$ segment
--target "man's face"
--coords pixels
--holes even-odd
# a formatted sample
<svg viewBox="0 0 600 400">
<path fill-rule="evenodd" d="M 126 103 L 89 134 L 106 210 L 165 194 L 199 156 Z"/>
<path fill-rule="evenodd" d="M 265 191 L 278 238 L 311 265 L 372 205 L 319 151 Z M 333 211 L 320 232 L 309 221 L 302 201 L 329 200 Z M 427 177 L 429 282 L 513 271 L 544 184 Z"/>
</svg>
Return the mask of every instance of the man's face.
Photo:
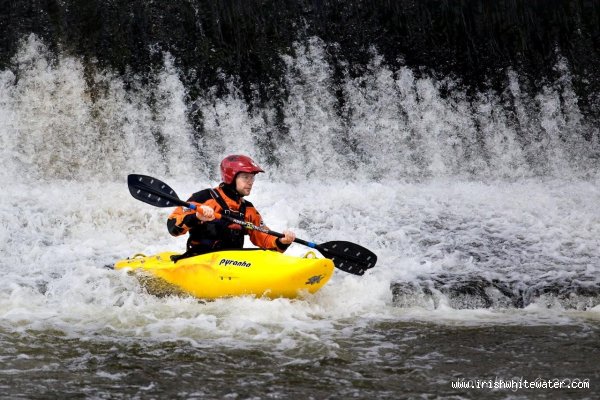
<svg viewBox="0 0 600 400">
<path fill-rule="evenodd" d="M 240 172 L 236 177 L 235 184 L 236 182 L 236 189 L 238 193 L 242 196 L 247 196 L 250 194 L 255 178 L 256 173 L 250 173 Z"/>
</svg>

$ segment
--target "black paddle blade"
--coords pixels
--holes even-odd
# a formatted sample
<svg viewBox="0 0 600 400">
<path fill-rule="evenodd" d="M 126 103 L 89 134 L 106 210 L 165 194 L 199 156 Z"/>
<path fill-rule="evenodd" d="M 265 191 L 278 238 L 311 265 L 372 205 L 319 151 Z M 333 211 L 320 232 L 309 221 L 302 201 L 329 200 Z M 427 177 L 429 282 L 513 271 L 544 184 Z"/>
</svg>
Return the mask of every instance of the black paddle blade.
<svg viewBox="0 0 600 400">
<path fill-rule="evenodd" d="M 367 269 L 373 268 L 377 261 L 377 256 L 369 250 L 361 246 L 354 243 L 343 241 L 333 241 L 318 245 L 317 248 L 324 256 L 331 259 L 337 268 L 351 274 L 359 275 L 363 275 Z"/>
<path fill-rule="evenodd" d="M 131 195 L 138 200 L 159 207 L 172 207 L 180 205 L 186 205 L 187 203 L 180 200 L 174 190 L 163 182 L 155 178 L 143 175 L 131 174 L 128 177 L 128 185 Z"/>
</svg>

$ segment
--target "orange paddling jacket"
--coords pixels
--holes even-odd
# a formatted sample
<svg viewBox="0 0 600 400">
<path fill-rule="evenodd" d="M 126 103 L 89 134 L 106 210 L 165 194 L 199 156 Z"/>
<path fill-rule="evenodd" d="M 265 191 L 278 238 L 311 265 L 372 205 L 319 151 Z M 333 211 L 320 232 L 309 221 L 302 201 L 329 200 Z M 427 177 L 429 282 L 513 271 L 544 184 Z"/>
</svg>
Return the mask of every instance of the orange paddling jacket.
<svg viewBox="0 0 600 400">
<path fill-rule="evenodd" d="M 249 235 L 251 242 L 262 249 L 275 250 L 281 252 L 285 251 L 289 246 L 281 243 L 278 238 L 255 230 L 249 230 L 237 224 L 233 224 L 225 220 L 216 220 L 208 222 L 203 222 L 196 217 L 196 211 L 178 206 L 168 218 L 167 225 L 169 232 L 172 236 L 179 236 L 189 233 L 185 257 L 225 249 L 243 249 L 245 235 Z M 207 205 L 219 213 L 250 222 L 254 225 L 266 228 L 260 214 L 250 202 L 239 196 L 236 190 L 230 186 L 222 183 L 219 187 L 212 189 L 205 189 L 195 193 L 187 201 L 199 205 Z"/>
</svg>

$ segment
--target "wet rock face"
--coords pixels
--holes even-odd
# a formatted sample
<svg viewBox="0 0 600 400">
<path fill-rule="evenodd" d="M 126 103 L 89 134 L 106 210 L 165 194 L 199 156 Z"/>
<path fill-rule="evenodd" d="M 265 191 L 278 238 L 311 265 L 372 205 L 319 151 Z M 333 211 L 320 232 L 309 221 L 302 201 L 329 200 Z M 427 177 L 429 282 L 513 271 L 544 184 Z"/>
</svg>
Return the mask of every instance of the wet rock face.
<svg viewBox="0 0 600 400">
<path fill-rule="evenodd" d="M 0 16 L 0 68 L 9 65 L 21 39 L 31 33 L 38 35 L 54 50 L 82 56 L 92 65 L 111 68 L 122 73 L 150 71 L 162 62 L 163 52 L 170 52 L 184 73 L 185 82 L 192 96 L 198 91 L 217 85 L 224 85 L 223 76 L 236 77 L 248 98 L 258 97 L 263 101 L 285 94 L 278 89 L 285 66 L 280 55 L 293 53 L 293 43 L 317 36 L 330 45 L 328 52 L 337 74 L 361 75 L 377 51 L 393 67 L 404 65 L 445 76 L 453 75 L 470 85 L 501 87 L 508 67 L 529 76 L 533 85 L 551 81 L 560 73 L 554 69 L 558 58 L 564 58 L 576 77 L 575 85 L 582 103 L 588 104 L 587 112 L 596 113 L 594 97 L 599 90 L 600 62 L 598 40 L 600 23 L 597 3 L 590 0 L 575 2 L 568 0 L 513 0 L 498 2 L 465 1 L 461 2 L 360 0 L 299 1 L 285 0 L 233 0 L 157 1 L 51 0 L 27 2 L 4 2 Z"/>
<path fill-rule="evenodd" d="M 440 275 L 435 277 L 423 278 L 415 282 L 395 282 L 391 284 L 394 304 L 399 307 L 425 307 L 431 309 L 438 308 L 442 303 L 455 309 L 502 308 L 522 308 L 535 303 L 549 308 L 556 307 L 565 309 L 586 310 L 594 307 L 600 304 L 600 285 L 596 283 L 588 283 L 575 280 L 559 280 L 530 283 L 517 281 L 508 282 L 477 276 L 460 276 Z"/>
</svg>

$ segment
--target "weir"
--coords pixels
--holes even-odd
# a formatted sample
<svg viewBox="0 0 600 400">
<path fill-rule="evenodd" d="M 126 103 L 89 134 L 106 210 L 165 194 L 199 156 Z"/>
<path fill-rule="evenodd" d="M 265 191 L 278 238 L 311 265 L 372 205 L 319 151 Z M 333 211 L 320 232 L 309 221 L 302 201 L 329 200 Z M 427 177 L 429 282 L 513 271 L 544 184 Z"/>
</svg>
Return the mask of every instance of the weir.
<svg viewBox="0 0 600 400">
<path fill-rule="evenodd" d="M 3 125 L 1 162 L 7 167 L 0 174 L 7 180 L 16 175 L 47 179 L 117 179 L 124 170 L 153 171 L 155 175 L 178 176 L 193 173 L 216 179 L 213 167 L 229 152 L 250 153 L 280 179 L 291 181 L 340 178 L 376 181 L 395 179 L 424 179 L 455 176 L 464 179 L 515 179 L 535 176 L 592 178 L 600 171 L 600 132 L 593 115 L 585 115 L 575 88 L 575 80 L 567 60 L 560 58 L 555 66 L 561 76 L 536 90 L 529 89 L 515 70 L 506 69 L 503 90 L 489 89 L 475 92 L 453 78 L 436 78 L 405 66 L 394 69 L 375 50 L 363 75 L 338 78 L 327 54 L 328 45 L 319 38 L 293 43 L 294 55 L 280 55 L 284 65 L 284 80 L 277 85 L 285 97 L 266 104 L 246 100 L 235 80 L 230 80 L 226 93 L 213 87 L 192 98 L 176 58 L 164 52 L 162 67 L 147 75 L 126 77 L 110 70 L 89 70 L 84 59 L 53 52 L 38 36 L 30 35 L 22 42 L 10 65 L 0 75 L 0 113 Z"/>
<path fill-rule="evenodd" d="M 515 286 L 556 285 L 559 297 L 576 287 L 569 282 L 591 281 L 589 309 L 597 302 L 597 212 L 594 207 L 600 160 L 600 100 L 598 86 L 598 7 L 593 1 L 549 1 L 462 2 L 458 5 L 440 1 L 174 1 L 72 1 L 9 3 L 0 16 L 0 121 L 0 182 L 16 191 L 13 196 L 23 199 L 29 187 L 42 187 L 60 199 L 80 195 L 79 204 L 93 197 L 95 209 L 117 207 L 86 226 L 109 226 L 130 239 L 131 232 L 120 222 L 128 212 L 92 194 L 99 182 L 121 183 L 132 172 L 189 182 L 215 182 L 220 178 L 215 167 L 227 153 L 249 154 L 268 170 L 265 180 L 289 189 L 284 193 L 269 185 L 271 205 L 277 196 L 293 203 L 290 210 L 278 209 L 283 216 L 298 215 L 296 225 L 327 240 L 332 226 L 381 255 L 378 268 L 403 270 L 414 263 L 425 272 L 390 277 L 396 305 L 407 290 L 415 300 L 428 291 L 448 296 L 476 293 L 472 305 L 523 307 L 540 293 Z M 87 215 L 85 207 L 70 205 L 71 214 L 58 216 L 57 232 L 48 227 L 43 243 L 55 244 L 72 231 L 81 233 L 76 244 L 91 237 L 74 229 L 71 215 Z M 6 231 L 6 249 L 16 260 L 23 251 L 11 248 L 12 234 Z M 66 184 L 83 185 L 82 194 L 62 193 Z M 5 227 L 20 224 L 12 211 L 5 211 Z M 164 227 L 157 223 L 148 240 L 160 238 Z M 306 210 L 306 198 L 315 203 L 317 216 Z M 506 299 L 490 300 L 488 291 L 499 291 Z M 303 193 L 292 200 L 285 196 L 300 187 Z M 39 232 L 18 242 L 38 241 Z M 498 274 L 499 287 L 486 271 Z M 464 274 L 457 273 L 463 264 L 470 266 Z M 549 278 L 531 280 L 528 273 Z M 569 279 L 557 279 L 567 270 Z"/>
</svg>

